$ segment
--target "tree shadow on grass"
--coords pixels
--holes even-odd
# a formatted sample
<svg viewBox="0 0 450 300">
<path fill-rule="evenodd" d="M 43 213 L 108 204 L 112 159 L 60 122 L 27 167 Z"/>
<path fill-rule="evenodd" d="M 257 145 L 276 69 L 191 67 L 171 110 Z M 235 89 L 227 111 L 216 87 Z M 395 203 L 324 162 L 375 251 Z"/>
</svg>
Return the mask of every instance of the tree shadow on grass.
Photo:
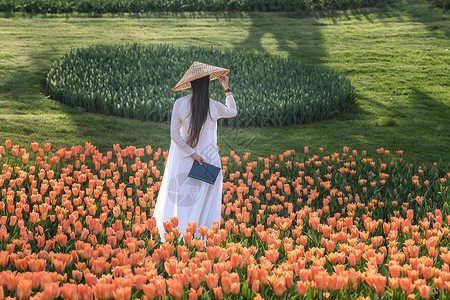
<svg viewBox="0 0 450 300">
<path fill-rule="evenodd" d="M 422 130 L 422 128 L 427 128 L 436 134 L 432 137 L 423 135 L 424 142 L 432 143 L 438 139 L 443 147 L 450 151 L 450 123 L 448 119 L 450 115 L 450 108 L 448 96 L 448 80 L 450 73 L 447 63 L 448 63 L 448 53 L 443 47 L 447 47 L 450 36 L 450 17 L 439 8 L 432 7 L 429 2 L 422 0 L 417 1 L 409 1 L 408 5 L 404 9 L 413 21 L 419 22 L 423 24 L 425 28 L 442 46 L 431 52 L 425 54 L 431 56 L 436 60 L 439 56 L 443 65 L 436 65 L 431 67 L 434 74 L 434 80 L 429 82 L 427 90 L 434 92 L 431 94 L 414 86 L 410 87 L 410 105 L 416 109 L 415 112 L 419 111 L 420 113 L 413 116 L 416 125 L 415 130 Z"/>
<path fill-rule="evenodd" d="M 380 22 L 388 22 L 391 20 L 398 22 L 403 22 L 404 20 L 402 14 L 398 11 L 400 7 L 395 1 L 389 5 L 376 7 L 367 7 L 357 8 L 349 10 L 341 10 L 319 11 L 314 13 L 314 17 L 318 20 L 323 19 L 331 19 L 334 25 L 336 25 L 343 21 L 349 21 L 353 19 L 360 21 L 366 21 L 370 23 Z M 374 21 L 374 16 L 377 18 Z"/>
<path fill-rule="evenodd" d="M 288 56 L 300 58 L 304 62 L 315 63 L 320 62 L 321 58 L 326 55 L 326 51 L 323 42 L 322 34 L 320 29 L 321 25 L 320 23 L 311 18 L 300 18 L 290 17 L 292 14 L 281 15 L 282 20 L 267 13 L 249 13 L 251 23 L 248 29 L 248 35 L 245 40 L 235 43 L 235 49 L 239 49 L 252 50 L 260 52 L 281 52 Z M 272 49 L 268 46 L 269 42 L 265 43 L 265 39 L 272 39 L 276 41 L 276 48 Z"/>
<path fill-rule="evenodd" d="M 368 111 L 357 107 L 354 112 L 357 117 L 361 117 L 360 122 L 352 122 L 345 124 L 348 120 L 344 114 L 340 119 L 343 123 L 343 130 L 349 130 L 350 124 L 358 125 L 342 137 L 353 146 L 376 148 L 389 146 L 391 151 L 400 150 L 406 150 L 405 158 L 409 160 L 415 157 L 421 157 L 420 163 L 422 163 L 426 153 L 428 162 L 443 160 L 444 164 L 450 162 L 450 156 L 447 155 L 450 148 L 450 124 L 447 119 L 450 114 L 450 106 L 416 87 L 409 87 L 407 96 L 400 104 L 395 99 L 390 102 L 375 101 L 360 94 L 360 101 L 369 102 L 372 109 Z"/>
<path fill-rule="evenodd" d="M 0 82 L 0 97 L 5 103 L 0 109 L 0 140 L 8 139 L 15 140 L 24 141 L 28 144 L 37 139 L 42 139 L 43 136 L 51 140 L 54 134 L 67 134 L 68 130 L 67 123 L 63 126 L 58 127 L 59 120 L 66 119 L 65 115 L 75 110 L 58 102 L 45 98 L 42 94 L 45 83 L 45 75 L 50 67 L 49 57 L 52 58 L 56 55 L 51 51 L 35 51 L 21 55 L 21 63 L 17 65 L 7 67 L 8 72 L 3 76 Z"/>
<path fill-rule="evenodd" d="M 29 53 L 24 57 L 25 61 L 19 65 L 9 68 L 9 72 L 4 76 L 0 82 L 0 86 L 1 94 L 5 95 L 9 95 L 12 101 L 23 102 L 25 97 L 21 96 L 28 95 L 36 95 L 36 91 L 41 91 L 45 81 L 42 75 L 43 72 L 47 72 L 49 69 L 49 61 L 49 57 L 57 57 L 50 51 L 45 51 L 43 52 L 37 52 Z"/>
<path fill-rule="evenodd" d="M 415 87 L 411 87 L 411 93 L 409 99 L 410 106 L 414 108 L 410 111 L 416 113 L 410 114 L 407 107 L 405 113 L 408 114 L 409 125 L 408 129 L 415 132 L 414 135 L 421 138 L 415 142 L 420 144 L 431 152 L 436 151 L 442 151 L 442 149 L 447 153 L 447 157 L 439 157 L 444 160 L 449 161 L 448 151 L 450 150 L 450 124 L 447 117 L 450 116 L 450 105 L 436 99 L 427 93 Z M 435 133 L 432 135 L 428 134 L 431 132 Z"/>
<path fill-rule="evenodd" d="M 423 0 L 416 1 L 410 5 L 404 7 L 405 11 L 409 14 L 412 19 L 425 25 L 427 30 L 435 35 L 436 37 L 450 39 L 450 18 L 447 13 L 444 13 L 441 8 L 431 7 L 429 3 Z"/>
<path fill-rule="evenodd" d="M 374 16 L 377 22 L 387 23 L 388 22 L 401 22 L 410 21 L 408 15 L 414 20 L 423 23 L 430 32 L 443 32 L 448 39 L 450 36 L 450 27 L 448 23 L 449 15 L 443 12 L 441 8 L 432 7 L 429 2 L 422 0 L 407 0 L 405 1 L 395 1 L 386 6 L 374 7 L 365 7 L 351 10 L 333 11 L 321 11 L 313 13 L 316 19 L 326 18 L 324 19 L 331 19 L 335 25 L 344 20 L 350 20 L 353 18 L 359 21 L 364 19 L 370 23 L 374 23 Z"/>
<path fill-rule="evenodd" d="M 450 122 L 448 122 L 448 118 L 450 115 L 450 105 L 436 99 L 431 96 L 425 92 L 420 90 L 415 87 L 411 87 L 411 93 L 409 98 L 411 107 L 416 109 L 412 111 L 420 112 L 420 114 L 410 115 L 410 117 L 423 122 L 426 123 L 432 120 L 443 125 L 444 127 L 449 128 L 446 132 L 448 133 L 450 132 Z"/>
</svg>

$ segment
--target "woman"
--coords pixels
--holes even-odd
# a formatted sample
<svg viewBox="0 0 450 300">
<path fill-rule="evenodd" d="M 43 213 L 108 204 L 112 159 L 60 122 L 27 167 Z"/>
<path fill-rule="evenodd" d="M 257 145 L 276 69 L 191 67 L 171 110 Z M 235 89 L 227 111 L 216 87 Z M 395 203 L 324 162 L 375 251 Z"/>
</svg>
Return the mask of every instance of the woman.
<svg viewBox="0 0 450 300">
<path fill-rule="evenodd" d="M 201 164 L 204 162 L 221 167 L 217 146 L 217 119 L 222 118 L 229 118 L 235 116 L 237 112 L 235 102 L 228 85 L 228 76 L 229 70 L 197 62 L 194 62 L 187 72 L 173 89 L 175 91 L 191 88 L 191 93 L 175 101 L 173 108 L 171 122 L 171 143 L 162 181 L 153 215 L 156 221 L 162 241 L 165 241 L 164 232 L 165 234 L 164 222 L 170 221 L 173 216 L 178 218 L 179 239 L 184 235 L 189 222 L 197 222 L 197 228 L 204 226 L 211 227 L 215 221 L 220 223 L 221 217 L 222 193 L 222 171 L 217 177 L 213 185 L 187 176 L 195 160 Z M 215 79 L 220 79 L 226 95 L 226 106 L 209 98 L 209 82 Z"/>
</svg>

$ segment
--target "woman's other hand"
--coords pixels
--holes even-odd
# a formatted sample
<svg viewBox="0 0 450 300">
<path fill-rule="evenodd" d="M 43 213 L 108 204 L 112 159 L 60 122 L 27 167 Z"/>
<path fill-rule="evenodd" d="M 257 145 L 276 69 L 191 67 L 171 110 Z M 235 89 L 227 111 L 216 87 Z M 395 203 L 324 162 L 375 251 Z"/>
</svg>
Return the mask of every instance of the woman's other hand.
<svg viewBox="0 0 450 300">
<path fill-rule="evenodd" d="M 219 81 L 220 79 L 222 86 L 225 88 L 223 89 L 227 89 L 230 87 L 228 86 L 229 78 L 225 75 L 221 75 L 220 77 L 219 75 Z"/>
<path fill-rule="evenodd" d="M 190 155 L 193 159 L 197 161 L 201 166 L 202 164 L 202 162 L 206 162 L 203 158 L 196 153 L 194 151 L 194 153 Z"/>
</svg>

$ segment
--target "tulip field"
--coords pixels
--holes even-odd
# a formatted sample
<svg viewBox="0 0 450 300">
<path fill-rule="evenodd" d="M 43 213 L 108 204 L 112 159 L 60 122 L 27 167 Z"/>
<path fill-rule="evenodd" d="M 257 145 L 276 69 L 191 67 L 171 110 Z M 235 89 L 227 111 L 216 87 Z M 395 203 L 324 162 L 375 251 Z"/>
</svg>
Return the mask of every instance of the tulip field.
<svg viewBox="0 0 450 300">
<path fill-rule="evenodd" d="M 184 299 L 450 299 L 450 245 L 449 224 L 450 171 L 447 164 L 415 165 L 403 159 L 403 151 L 379 149 L 374 153 L 344 147 L 340 153 L 327 154 L 324 149 L 289 150 L 269 157 L 255 157 L 250 153 L 238 155 L 232 151 L 221 157 L 223 177 L 222 222 L 208 229 L 191 222 L 186 232 L 179 232 L 176 217 L 158 228 L 152 215 L 163 175 L 168 152 L 148 146 L 140 148 L 115 144 L 109 152 L 101 153 L 91 143 L 56 149 L 49 143 L 21 146 L 7 140 L 0 145 L 0 191 L 0 299 Z M 159 232 L 164 234 L 166 242 L 161 242 Z"/>
</svg>

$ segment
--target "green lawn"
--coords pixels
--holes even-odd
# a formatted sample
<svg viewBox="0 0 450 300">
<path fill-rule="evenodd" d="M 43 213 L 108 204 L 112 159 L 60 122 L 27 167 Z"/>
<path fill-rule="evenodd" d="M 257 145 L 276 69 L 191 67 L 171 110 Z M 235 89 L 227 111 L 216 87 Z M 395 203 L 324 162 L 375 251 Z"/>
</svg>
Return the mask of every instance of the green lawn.
<svg viewBox="0 0 450 300">
<path fill-rule="evenodd" d="M 250 49 L 269 52 L 277 55 L 297 57 L 305 63 L 320 64 L 350 78 L 357 91 L 357 104 L 351 111 L 335 119 L 309 125 L 278 128 L 219 128 L 218 141 L 222 156 L 234 149 L 239 155 L 250 151 L 253 157 L 281 153 L 287 149 L 303 150 L 306 145 L 315 153 L 319 147 L 324 147 L 326 153 L 341 151 L 343 146 L 374 153 L 376 149 L 405 150 L 404 157 L 411 161 L 430 163 L 442 159 L 446 164 L 450 159 L 450 51 L 450 18 L 440 10 L 429 8 L 426 1 L 401 1 L 397 6 L 384 9 L 363 9 L 356 11 L 297 16 L 284 13 L 260 13 L 224 14 L 212 13 L 147 15 L 121 18 L 110 16 L 91 18 L 76 15 L 52 17 L 18 15 L 0 18 L 0 142 L 10 138 L 14 143 L 29 146 L 32 141 L 51 142 L 56 146 L 69 146 L 90 141 L 102 150 L 111 149 L 113 144 L 160 147 L 167 151 L 170 144 L 169 125 L 137 121 L 86 113 L 46 98 L 40 94 L 48 70 L 53 62 L 74 47 L 84 47 L 94 44 L 145 43 L 165 43 L 177 45 L 209 45 L 219 48 Z M 233 91 L 239 110 L 239 94 L 246 91 Z M 168 79 L 174 85 L 181 77 Z M 230 87 L 233 88 L 233 73 L 230 73 Z M 185 95 L 179 91 L 174 97 Z"/>
</svg>

